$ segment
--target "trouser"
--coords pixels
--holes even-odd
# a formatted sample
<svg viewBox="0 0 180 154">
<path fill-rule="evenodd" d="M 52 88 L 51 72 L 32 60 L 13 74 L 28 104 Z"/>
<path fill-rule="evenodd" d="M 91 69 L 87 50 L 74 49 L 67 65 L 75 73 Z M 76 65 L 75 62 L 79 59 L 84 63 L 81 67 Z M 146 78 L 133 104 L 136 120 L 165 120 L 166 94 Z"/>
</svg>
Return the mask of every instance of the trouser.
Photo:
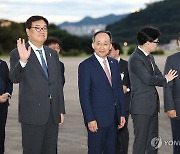
<svg viewBox="0 0 180 154">
<path fill-rule="evenodd" d="M 117 133 L 117 126 L 114 124 L 110 125 L 112 126 L 106 127 L 98 127 L 98 131 L 95 133 L 91 132 L 87 127 L 88 131 L 88 154 L 114 154 L 116 153 L 116 149 Z"/>
<path fill-rule="evenodd" d="M 51 107 L 48 120 L 46 124 L 44 125 L 35 125 L 21 124 L 22 128 L 22 138 L 23 154 L 55 154 L 57 153 L 57 149 L 58 131 L 58 124 L 55 124 L 52 111 L 52 109 Z"/>
<path fill-rule="evenodd" d="M 156 137 L 158 137 L 158 113 L 157 111 L 152 115 L 146 115 L 132 114 L 133 123 L 134 131 L 134 135 L 135 137 L 133 147 L 133 154 L 157 154 L 158 149 L 156 148 L 158 147 L 153 147 L 153 145 L 151 145 L 151 140 Z"/>
<path fill-rule="evenodd" d="M 0 105 L 0 154 L 3 154 L 5 149 L 4 145 L 5 139 L 5 129 L 7 117 L 8 109 L 8 104 L 7 103 L 3 104 L 5 103 L 1 104 Z"/>
<path fill-rule="evenodd" d="M 173 154 L 180 154 L 180 119 L 171 119 L 171 126 L 172 130 L 173 142 Z"/>
</svg>

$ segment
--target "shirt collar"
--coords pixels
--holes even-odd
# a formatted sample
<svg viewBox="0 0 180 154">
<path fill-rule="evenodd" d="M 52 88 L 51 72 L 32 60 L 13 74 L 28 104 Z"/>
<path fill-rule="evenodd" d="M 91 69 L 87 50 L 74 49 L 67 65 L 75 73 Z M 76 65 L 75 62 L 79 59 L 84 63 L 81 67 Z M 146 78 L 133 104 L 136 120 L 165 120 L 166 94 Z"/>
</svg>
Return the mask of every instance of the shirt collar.
<svg viewBox="0 0 180 154">
<path fill-rule="evenodd" d="M 117 58 L 118 62 L 120 61 L 120 57 Z"/>
<path fill-rule="evenodd" d="M 139 48 L 145 55 L 146 56 L 150 55 L 144 51 L 140 46 L 138 46 L 138 50 Z"/>
<path fill-rule="evenodd" d="M 97 59 L 100 63 L 103 63 L 104 60 L 107 60 L 107 57 L 104 59 L 99 56 L 94 52 L 94 54 Z"/>
<path fill-rule="evenodd" d="M 29 41 L 28 42 L 34 51 L 41 50 L 43 51 L 43 49 L 44 51 L 43 46 L 40 48 L 38 48 Z"/>
</svg>

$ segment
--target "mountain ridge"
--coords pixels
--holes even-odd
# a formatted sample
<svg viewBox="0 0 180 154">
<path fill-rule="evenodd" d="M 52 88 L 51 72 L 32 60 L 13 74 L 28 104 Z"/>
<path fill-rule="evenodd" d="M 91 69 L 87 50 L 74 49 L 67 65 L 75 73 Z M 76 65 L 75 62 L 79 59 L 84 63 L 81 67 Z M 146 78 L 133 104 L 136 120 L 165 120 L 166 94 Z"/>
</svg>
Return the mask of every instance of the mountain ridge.
<svg viewBox="0 0 180 154">
<path fill-rule="evenodd" d="M 113 14 L 108 14 L 110 15 L 102 16 L 104 17 L 95 18 L 88 16 L 87 16 L 81 20 L 77 22 L 65 22 L 61 24 L 58 25 L 59 27 L 64 26 L 76 26 L 89 25 L 104 24 L 111 24 L 116 21 L 118 21 L 127 16 L 128 14 L 117 15 Z"/>
<path fill-rule="evenodd" d="M 107 26 L 106 29 L 112 33 L 114 40 L 118 42 L 122 42 L 126 41 L 130 43 L 136 43 L 136 34 L 138 30 L 139 29 L 144 26 L 153 26 L 159 28 L 162 34 L 160 38 L 160 43 L 169 43 L 171 39 L 176 39 L 177 35 L 180 30 L 180 11 L 179 7 L 180 5 L 180 1 L 178 0 L 162 0 L 164 1 L 160 1 L 149 4 L 147 4 L 146 8 L 134 13 L 130 14 L 125 18 L 121 20 Z"/>
</svg>

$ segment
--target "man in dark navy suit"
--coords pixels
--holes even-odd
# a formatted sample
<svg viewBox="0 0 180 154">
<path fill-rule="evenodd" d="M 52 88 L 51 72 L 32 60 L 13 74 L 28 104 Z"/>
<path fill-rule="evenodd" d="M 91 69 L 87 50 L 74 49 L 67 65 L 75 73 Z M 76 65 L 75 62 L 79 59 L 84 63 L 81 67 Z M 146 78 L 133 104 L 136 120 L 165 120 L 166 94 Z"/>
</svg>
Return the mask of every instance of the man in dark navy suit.
<svg viewBox="0 0 180 154">
<path fill-rule="evenodd" d="M 128 124 L 129 109 L 130 103 L 130 96 L 131 98 L 130 89 L 130 82 L 128 70 L 128 62 L 120 57 L 120 55 L 121 49 L 119 44 L 115 42 L 113 42 L 112 45 L 112 47 L 110 51 L 109 56 L 113 58 L 118 60 L 119 65 L 119 69 L 122 82 L 123 86 L 123 90 L 125 98 L 126 112 L 127 116 L 126 119 L 126 123 L 124 127 L 120 129 L 118 129 L 117 146 L 117 154 L 127 154 L 128 152 L 129 137 Z"/>
<path fill-rule="evenodd" d="M 0 59 L 0 154 L 2 154 L 4 153 L 4 149 L 5 133 L 5 128 L 7 116 L 9 103 L 9 99 L 11 96 L 13 88 L 13 85 L 11 81 L 10 83 L 9 76 L 9 70 L 6 62 Z"/>
<path fill-rule="evenodd" d="M 122 128 L 125 123 L 125 116 L 124 95 L 123 93 L 121 79 L 119 75 L 119 69 L 117 60 L 114 59 L 107 56 L 112 46 L 111 42 L 112 38 L 110 32 L 104 31 L 99 31 L 94 34 L 93 38 L 92 47 L 94 50 L 94 54 L 90 57 L 80 63 L 78 71 L 78 78 L 79 94 L 80 102 L 84 118 L 84 121 L 87 128 L 88 134 L 88 154 L 116 154 L 117 131 L 117 127 Z"/>
<path fill-rule="evenodd" d="M 45 41 L 44 45 L 45 45 L 57 51 L 58 54 L 62 53 L 61 52 L 60 43 L 58 39 L 54 37 L 50 37 Z M 64 63 L 60 61 L 59 61 L 61 69 L 62 79 L 63 85 L 64 87 L 65 81 L 65 74 L 64 76 L 65 70 Z"/>
</svg>

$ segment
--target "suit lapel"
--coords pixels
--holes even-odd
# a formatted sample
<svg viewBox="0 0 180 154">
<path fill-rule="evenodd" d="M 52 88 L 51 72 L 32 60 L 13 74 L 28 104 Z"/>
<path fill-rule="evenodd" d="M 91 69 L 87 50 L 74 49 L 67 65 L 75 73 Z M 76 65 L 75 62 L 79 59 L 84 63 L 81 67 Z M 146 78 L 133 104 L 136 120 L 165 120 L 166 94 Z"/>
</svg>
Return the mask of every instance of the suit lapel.
<svg viewBox="0 0 180 154">
<path fill-rule="evenodd" d="M 153 75 L 153 71 L 152 66 L 148 60 L 146 56 L 142 51 L 137 48 L 136 51 L 142 58 L 142 60 L 143 60 L 146 67 L 150 74 Z M 151 60 L 152 62 L 152 57 Z M 150 55 L 150 57 L 151 57 L 151 56 Z"/>
<path fill-rule="evenodd" d="M 54 67 L 52 63 L 53 62 L 52 58 L 53 58 L 52 54 L 45 46 L 44 49 L 46 57 L 48 68 L 49 77 L 49 81 L 52 82 L 53 78 L 53 73 L 54 75 L 53 71 L 54 69 L 53 70 Z"/>
<path fill-rule="evenodd" d="M 92 55 L 91 59 L 92 61 L 92 65 L 94 65 L 94 67 L 103 78 L 108 85 L 111 86 L 107 77 L 101 65 L 95 56 L 96 55 Z"/>
<path fill-rule="evenodd" d="M 29 58 L 29 62 L 30 60 L 31 62 L 35 67 L 36 68 L 38 69 L 43 76 L 47 79 L 48 79 L 46 76 L 46 75 L 37 57 L 33 49 L 31 47 L 31 53 Z M 26 45 L 26 49 L 27 48 L 30 46 L 28 42 Z"/>
<path fill-rule="evenodd" d="M 114 75 L 117 73 L 114 66 L 113 67 L 114 63 L 109 57 L 107 57 L 109 64 L 111 72 L 112 88 L 115 82 L 115 78 Z"/>
</svg>

